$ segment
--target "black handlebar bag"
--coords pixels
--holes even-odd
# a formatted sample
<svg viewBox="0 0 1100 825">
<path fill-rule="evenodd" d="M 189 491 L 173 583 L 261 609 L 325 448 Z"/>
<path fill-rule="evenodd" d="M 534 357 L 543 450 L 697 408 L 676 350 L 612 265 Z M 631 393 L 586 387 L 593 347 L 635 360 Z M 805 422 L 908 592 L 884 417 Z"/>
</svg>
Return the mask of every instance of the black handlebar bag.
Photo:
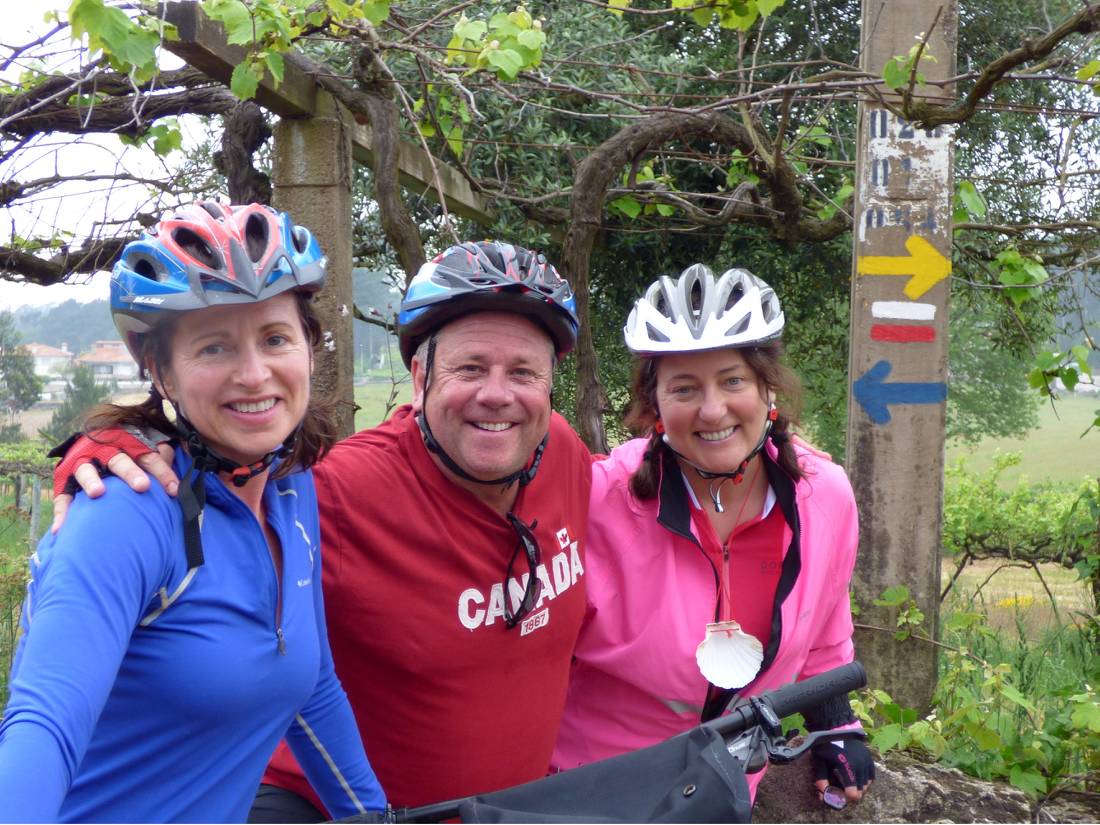
<svg viewBox="0 0 1100 825">
<path fill-rule="evenodd" d="M 564 823 L 568 822 L 703 823 L 749 823 L 751 814 L 751 803 L 745 775 L 739 762 L 728 752 L 722 736 L 708 727 L 698 727 L 662 743 L 504 790 L 468 798 L 456 804 L 463 823 Z"/>
</svg>

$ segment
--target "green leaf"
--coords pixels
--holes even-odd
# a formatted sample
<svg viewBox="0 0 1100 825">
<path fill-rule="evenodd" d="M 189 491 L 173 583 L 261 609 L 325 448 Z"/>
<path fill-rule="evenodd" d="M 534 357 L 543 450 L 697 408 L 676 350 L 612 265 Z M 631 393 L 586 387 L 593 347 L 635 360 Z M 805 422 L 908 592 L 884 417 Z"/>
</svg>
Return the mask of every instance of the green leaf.
<svg viewBox="0 0 1100 825">
<path fill-rule="evenodd" d="M 363 7 L 363 17 L 373 25 L 377 26 L 389 17 L 390 9 L 390 3 L 382 0 L 364 0 Z"/>
<path fill-rule="evenodd" d="M 456 124 L 447 132 L 446 139 L 448 146 L 455 156 L 461 158 L 463 149 L 463 129 L 461 124 Z"/>
<path fill-rule="evenodd" d="M 267 68 L 276 84 L 281 84 L 284 76 L 284 60 L 283 55 L 277 52 L 267 52 L 264 57 Z"/>
<path fill-rule="evenodd" d="M 899 89 L 907 87 L 909 80 L 909 71 L 904 58 L 894 57 L 886 62 L 883 71 L 883 78 L 886 85 L 890 88 L 895 89 Z"/>
<path fill-rule="evenodd" d="M 210 18 L 221 23 L 226 30 L 227 42 L 231 44 L 248 44 L 253 42 L 254 34 L 252 16 L 247 6 L 239 0 L 209 0 L 204 6 L 204 10 Z"/>
<path fill-rule="evenodd" d="M 873 604 L 877 606 L 895 607 L 899 606 L 909 599 L 909 592 L 907 587 L 903 585 L 897 585 L 886 588 L 878 599 L 873 600 Z"/>
<path fill-rule="evenodd" d="M 981 613 L 965 612 L 959 611 L 951 614 L 945 622 L 946 629 L 953 631 L 957 631 L 971 628 L 985 623 L 985 615 Z"/>
<path fill-rule="evenodd" d="M 1100 60 L 1092 60 L 1087 64 L 1075 73 L 1075 77 L 1080 80 L 1086 81 L 1096 75 L 1100 70 Z"/>
<path fill-rule="evenodd" d="M 236 66 L 231 76 L 230 87 L 232 92 L 242 100 L 248 100 L 255 96 L 260 80 L 260 75 L 248 62 L 242 62 Z"/>
<path fill-rule="evenodd" d="M 1076 369 L 1069 367 L 1065 367 L 1060 371 L 1059 376 L 1067 391 L 1072 392 L 1079 381 L 1079 375 Z"/>
<path fill-rule="evenodd" d="M 513 80 L 524 66 L 524 62 L 519 54 L 514 49 L 495 49 L 490 51 L 487 58 L 490 65 L 494 66 L 498 71 L 498 76 L 508 80 Z"/>
<path fill-rule="evenodd" d="M 623 9 L 630 7 L 632 0 L 609 0 L 608 4 L 609 10 L 613 14 L 621 18 L 623 14 Z"/>
<path fill-rule="evenodd" d="M 1016 688 L 1012 684 L 1005 683 L 1000 686 L 999 690 L 1002 695 L 1021 707 L 1033 713 L 1037 711 L 1035 705 Z"/>
<path fill-rule="evenodd" d="M 780 7 L 784 5 L 785 0 L 757 0 L 756 4 L 760 14 L 765 17 L 769 16 L 773 12 Z"/>
<path fill-rule="evenodd" d="M 656 209 L 657 213 L 664 217 L 668 217 L 674 214 L 676 210 L 674 206 L 667 204 L 657 204 Z"/>
<path fill-rule="evenodd" d="M 512 20 L 509 14 L 501 12 L 494 15 L 490 18 L 489 25 L 489 29 L 498 37 L 514 36 L 518 34 L 520 30 Z"/>
<path fill-rule="evenodd" d="M 720 28 L 746 31 L 755 23 L 759 16 L 756 3 L 751 1 L 746 3 L 734 4 L 724 9 L 719 8 L 718 12 Z"/>
<path fill-rule="evenodd" d="M 436 134 L 436 130 L 433 124 L 425 121 L 418 124 L 418 128 L 421 135 L 425 137 L 431 137 Z"/>
<path fill-rule="evenodd" d="M 715 13 L 712 7 L 694 9 L 691 14 L 693 19 L 699 26 L 704 27 L 708 26 Z M 693 1 L 690 5 L 694 5 Z"/>
<path fill-rule="evenodd" d="M 987 215 L 987 206 L 983 198 L 971 181 L 967 180 L 962 180 L 958 186 L 958 193 L 964 205 L 970 214 L 976 217 L 983 218 Z"/>
<path fill-rule="evenodd" d="M 1026 770 L 1018 765 L 1013 765 L 1010 770 L 1009 777 L 1010 784 L 1031 795 L 1037 795 L 1045 792 L 1047 787 L 1046 778 L 1036 770 Z"/>
<path fill-rule="evenodd" d="M 163 123 L 153 127 L 150 131 L 153 141 L 153 149 L 158 155 L 163 157 L 182 147 L 182 132 L 177 128 Z"/>
<path fill-rule="evenodd" d="M 1052 371 L 1058 368 L 1062 359 L 1062 353 L 1060 352 L 1042 350 L 1035 354 L 1035 363 L 1038 368 L 1044 371 Z"/>
<path fill-rule="evenodd" d="M 534 51 L 540 50 L 546 42 L 546 36 L 541 30 L 533 29 L 529 29 L 520 32 L 517 38 L 519 43 L 528 48 Z"/>
<path fill-rule="evenodd" d="M 1087 729 L 1096 733 L 1100 733 L 1100 703 L 1094 700 L 1090 701 L 1086 699 L 1075 707 L 1071 714 L 1071 720 L 1075 727 L 1082 729 Z"/>
<path fill-rule="evenodd" d="M 634 198 L 628 195 L 623 195 L 609 202 L 610 208 L 619 212 L 632 219 L 637 218 L 641 211 L 641 204 Z"/>
<path fill-rule="evenodd" d="M 139 27 L 121 9 L 105 6 L 103 0 L 74 0 L 69 9 L 69 18 L 73 40 L 87 35 L 89 51 L 101 51 L 110 57 L 114 66 L 125 70 L 132 66 L 150 73 L 154 65 L 155 51 L 160 39 L 154 34 Z"/>
<path fill-rule="evenodd" d="M 967 724 L 964 727 L 979 748 L 984 750 L 993 751 L 999 749 L 1002 744 L 1001 738 L 997 732 L 981 724 Z"/>
<path fill-rule="evenodd" d="M 484 21 L 478 20 L 470 20 L 466 18 L 462 18 L 454 27 L 454 34 L 459 37 L 479 43 L 486 34 L 488 27 Z"/>
<path fill-rule="evenodd" d="M 900 724 L 890 724 L 876 730 L 873 730 L 871 734 L 872 742 L 879 751 L 884 753 L 900 745 L 908 738 L 904 729 Z"/>
</svg>

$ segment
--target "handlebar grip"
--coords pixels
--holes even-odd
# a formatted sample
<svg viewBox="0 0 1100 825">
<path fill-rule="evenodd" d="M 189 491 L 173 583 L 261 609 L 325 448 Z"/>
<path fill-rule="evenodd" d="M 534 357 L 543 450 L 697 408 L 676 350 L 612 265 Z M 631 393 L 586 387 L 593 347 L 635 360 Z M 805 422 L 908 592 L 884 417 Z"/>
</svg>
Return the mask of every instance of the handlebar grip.
<svg viewBox="0 0 1100 825">
<path fill-rule="evenodd" d="M 845 694 L 863 687 L 867 684 L 867 674 L 861 663 L 857 661 L 853 662 L 802 681 L 790 684 L 763 695 L 768 699 L 776 715 L 781 718 L 797 712 L 801 713 L 833 697 Z"/>
</svg>

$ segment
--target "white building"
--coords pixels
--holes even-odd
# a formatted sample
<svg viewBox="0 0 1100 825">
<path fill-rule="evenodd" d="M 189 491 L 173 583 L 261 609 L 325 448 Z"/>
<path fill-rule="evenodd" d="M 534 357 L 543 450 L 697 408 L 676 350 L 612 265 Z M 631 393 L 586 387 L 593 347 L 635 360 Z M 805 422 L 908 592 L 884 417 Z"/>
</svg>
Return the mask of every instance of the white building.
<svg viewBox="0 0 1100 825">
<path fill-rule="evenodd" d="M 57 377 L 69 371 L 72 365 L 74 354 L 68 350 L 67 344 L 63 343 L 61 349 L 45 344 L 31 343 L 23 345 L 33 358 L 35 375 L 45 378 Z"/>
<path fill-rule="evenodd" d="M 138 366 L 121 340 L 101 340 L 94 343 L 92 350 L 81 354 L 75 360 L 76 364 L 81 364 L 90 368 L 97 384 L 105 384 L 114 383 L 123 385 L 140 383 Z"/>
</svg>

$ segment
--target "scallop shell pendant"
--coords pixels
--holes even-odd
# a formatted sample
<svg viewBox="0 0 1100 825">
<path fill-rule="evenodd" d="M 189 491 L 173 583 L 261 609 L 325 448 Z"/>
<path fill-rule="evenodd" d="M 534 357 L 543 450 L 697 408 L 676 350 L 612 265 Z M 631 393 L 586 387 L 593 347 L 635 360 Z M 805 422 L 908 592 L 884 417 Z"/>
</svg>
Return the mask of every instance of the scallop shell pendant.
<svg viewBox="0 0 1100 825">
<path fill-rule="evenodd" d="M 761 642 L 753 636 L 743 631 L 739 623 L 733 620 L 707 624 L 705 638 L 696 649 L 696 660 L 701 673 L 709 682 L 723 689 L 741 688 L 750 683 L 758 672 L 763 659 L 763 650 Z"/>
</svg>

